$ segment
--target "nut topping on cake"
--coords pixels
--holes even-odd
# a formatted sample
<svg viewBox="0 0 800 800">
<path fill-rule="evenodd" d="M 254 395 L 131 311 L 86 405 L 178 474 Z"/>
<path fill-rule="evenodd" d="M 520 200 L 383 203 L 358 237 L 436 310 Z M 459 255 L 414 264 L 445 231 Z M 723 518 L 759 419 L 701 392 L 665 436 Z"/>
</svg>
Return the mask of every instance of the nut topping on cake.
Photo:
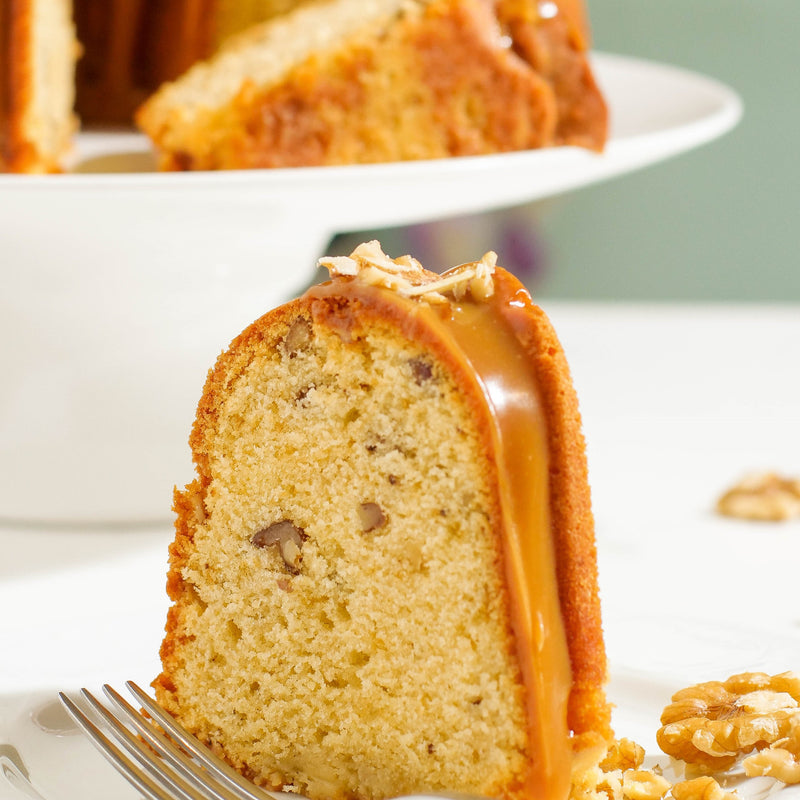
<svg viewBox="0 0 800 800">
<path fill-rule="evenodd" d="M 416 298 L 429 303 L 447 303 L 446 293 L 450 293 L 455 300 L 460 300 L 469 293 L 476 301 L 484 301 L 494 294 L 493 276 L 497 260 L 496 253 L 489 251 L 479 261 L 460 265 L 440 275 L 425 269 L 415 259 L 406 255 L 393 260 L 383 252 L 379 243 L 373 240 L 358 246 L 349 256 L 325 257 L 319 260 L 319 265 L 328 269 L 331 277 L 353 277 L 367 285 L 384 287 L 395 291 L 403 297 Z"/>
</svg>

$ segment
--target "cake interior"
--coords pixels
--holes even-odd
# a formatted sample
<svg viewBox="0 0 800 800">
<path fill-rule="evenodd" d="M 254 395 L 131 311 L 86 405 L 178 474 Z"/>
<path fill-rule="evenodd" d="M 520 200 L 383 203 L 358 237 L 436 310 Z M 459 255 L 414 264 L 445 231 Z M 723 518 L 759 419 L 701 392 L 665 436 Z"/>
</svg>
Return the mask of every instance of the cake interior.
<svg viewBox="0 0 800 800">
<path fill-rule="evenodd" d="M 292 775 L 291 789 L 315 797 L 376 797 L 443 788 L 491 794 L 525 772 L 527 739 L 524 695 L 508 620 L 508 598 L 501 577 L 499 544 L 493 530 L 497 512 L 479 423 L 442 363 L 417 343 L 401 340 L 389 321 L 376 321 L 355 336 L 316 323 L 304 312 L 264 331 L 227 368 L 224 397 L 212 424 L 203 431 L 207 474 L 178 500 L 178 507 L 197 509 L 171 623 L 180 646 L 162 654 L 169 673 L 157 687 L 161 699 L 202 738 L 221 747 L 229 760 L 260 783 L 279 787 Z"/>
</svg>

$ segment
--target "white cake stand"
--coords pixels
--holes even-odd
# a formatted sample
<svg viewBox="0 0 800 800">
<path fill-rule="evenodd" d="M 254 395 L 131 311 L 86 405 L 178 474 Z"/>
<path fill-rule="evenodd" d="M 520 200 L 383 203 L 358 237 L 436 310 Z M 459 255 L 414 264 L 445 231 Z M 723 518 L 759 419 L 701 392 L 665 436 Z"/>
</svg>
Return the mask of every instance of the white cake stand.
<svg viewBox="0 0 800 800">
<path fill-rule="evenodd" d="M 0 264 L 3 286 L 0 296 L 0 467 L 0 519 L 66 523 L 155 521 L 169 518 L 172 486 L 192 477 L 186 441 L 206 372 L 222 348 L 250 321 L 303 288 L 312 279 L 316 259 L 335 232 L 408 224 L 512 205 L 560 193 L 641 168 L 710 141 L 733 127 L 742 113 L 739 99 L 730 89 L 704 77 L 667 66 L 609 55 L 596 55 L 596 70 L 612 110 L 611 138 L 604 155 L 563 148 L 491 156 L 384 165 L 213 173 L 158 174 L 144 138 L 127 134 L 85 134 L 80 137 L 71 174 L 55 176 L 0 176 Z"/>
</svg>

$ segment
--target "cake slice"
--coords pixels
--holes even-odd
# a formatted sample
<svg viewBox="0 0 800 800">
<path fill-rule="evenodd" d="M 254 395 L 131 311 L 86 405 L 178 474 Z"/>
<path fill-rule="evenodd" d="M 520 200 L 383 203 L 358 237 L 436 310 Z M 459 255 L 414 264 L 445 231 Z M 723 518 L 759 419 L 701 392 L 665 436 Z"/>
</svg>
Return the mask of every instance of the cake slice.
<svg viewBox="0 0 800 800">
<path fill-rule="evenodd" d="M 573 750 L 611 735 L 587 468 L 577 403 L 563 352 L 544 313 L 514 277 L 496 266 L 493 254 L 438 276 L 408 257 L 393 261 L 371 242 L 347 257 L 326 259 L 333 278 L 262 317 L 235 339 L 210 372 L 190 438 L 198 478 L 175 496 L 176 536 L 170 551 L 168 589 L 172 602 L 162 649 L 163 672 L 154 682 L 157 698 L 176 718 L 256 783 L 313 798 L 384 798 L 406 793 L 450 790 L 497 797 L 563 800 L 568 796 Z"/>
<path fill-rule="evenodd" d="M 215 51 L 231 36 L 239 33 L 256 24 L 288 12 L 302 5 L 307 5 L 315 0 L 209 0 L 213 10 L 206 16 L 209 20 L 211 51 Z M 197 2 L 197 0 L 184 0 L 184 2 Z"/>
<path fill-rule="evenodd" d="M 74 0 L 74 17 L 84 54 L 77 69 L 77 109 L 83 123 L 106 125 L 130 125 L 136 108 L 165 81 L 174 80 L 199 60 L 210 57 L 228 37 L 310 0 L 110 0 L 100 3 L 95 0 Z"/>
<path fill-rule="evenodd" d="M 535 0 L 318 0 L 300 6 L 232 39 L 210 60 L 196 65 L 178 80 L 161 88 L 137 113 L 137 122 L 156 144 L 162 169 L 231 169 L 378 162 L 490 153 L 566 144 L 602 149 L 607 135 L 607 111 L 587 60 L 588 26 L 582 4 L 573 0 L 540 4 Z"/>
<path fill-rule="evenodd" d="M 75 63 L 78 53 L 69 0 L 4 0 L 0 5 L 0 172 L 42 173 L 59 171 L 71 147 L 71 139 L 76 123 L 73 113 Z"/>
</svg>

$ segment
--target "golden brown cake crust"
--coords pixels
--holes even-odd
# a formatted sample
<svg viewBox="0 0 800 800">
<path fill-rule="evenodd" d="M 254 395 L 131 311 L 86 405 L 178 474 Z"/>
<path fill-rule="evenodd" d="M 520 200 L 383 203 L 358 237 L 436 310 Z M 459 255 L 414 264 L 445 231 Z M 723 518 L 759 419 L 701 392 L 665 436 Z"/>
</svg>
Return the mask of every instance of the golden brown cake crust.
<svg viewBox="0 0 800 800">
<path fill-rule="evenodd" d="M 607 675 L 598 581 L 595 535 L 585 446 L 577 397 L 572 381 L 566 357 L 551 323 L 543 310 L 532 302 L 517 280 L 507 273 L 500 273 L 495 281 L 498 292 L 514 297 L 525 309 L 512 315 L 512 323 L 519 339 L 529 353 L 546 414 L 550 455 L 550 497 L 553 533 L 556 545 L 560 597 L 573 671 L 573 687 L 570 700 L 569 717 L 570 729 L 577 734 L 592 732 L 610 736 L 610 709 L 604 691 Z"/>
<path fill-rule="evenodd" d="M 0 6 L 0 172 L 35 173 L 60 172 L 70 148 L 70 138 L 76 125 L 71 110 L 71 88 L 70 77 L 75 57 L 75 44 L 70 25 L 67 0 L 58 0 L 51 6 L 32 0 L 5 0 Z M 46 57 L 41 53 L 47 49 Z"/>
<path fill-rule="evenodd" d="M 40 158 L 32 142 L 26 140 L 23 127 L 23 113 L 32 101 L 32 82 L 28 67 L 31 57 L 30 51 L 32 38 L 31 27 L 32 8 L 29 0 L 10 0 L 1 4 L 0 15 L 0 56 L 2 67 L 0 74 L 0 163 L 0 170 L 14 172 L 26 172 L 40 165 Z M 52 165 L 45 164 L 45 170 L 52 169 Z"/>
<path fill-rule="evenodd" d="M 584 444 L 577 403 L 566 360 L 549 320 L 512 276 L 499 270 L 495 275 L 495 290 L 508 309 L 507 320 L 529 355 L 546 416 L 550 457 L 549 473 L 551 518 L 558 565 L 558 586 L 573 675 L 568 714 L 569 728 L 577 735 L 592 733 L 610 736 L 610 710 L 605 697 L 606 665 L 598 595 L 596 557 Z M 484 397 L 477 387 L 474 378 L 424 323 L 402 318 L 397 304 L 377 302 L 357 309 L 340 298 L 306 296 L 265 315 L 237 337 L 209 374 L 190 439 L 199 478 L 183 492 L 175 492 L 176 537 L 170 551 L 169 596 L 176 602 L 170 612 L 161 653 L 165 671 L 153 682 L 160 699 L 170 707 L 176 689 L 171 675 L 180 667 L 183 627 L 181 616 L 192 598 L 181 574 L 192 548 L 193 533 L 205 518 L 204 497 L 211 480 L 209 458 L 220 409 L 238 375 L 242 374 L 261 342 L 300 313 L 308 314 L 328 328 L 347 330 L 349 326 L 389 320 L 409 335 L 416 338 L 448 365 L 476 418 L 486 422 L 478 427 L 486 433 L 485 452 L 493 452 L 488 432 L 491 426 Z M 522 797 L 519 783 L 497 788 L 504 797 Z M 497 509 L 492 529 L 497 529 Z"/>
</svg>

